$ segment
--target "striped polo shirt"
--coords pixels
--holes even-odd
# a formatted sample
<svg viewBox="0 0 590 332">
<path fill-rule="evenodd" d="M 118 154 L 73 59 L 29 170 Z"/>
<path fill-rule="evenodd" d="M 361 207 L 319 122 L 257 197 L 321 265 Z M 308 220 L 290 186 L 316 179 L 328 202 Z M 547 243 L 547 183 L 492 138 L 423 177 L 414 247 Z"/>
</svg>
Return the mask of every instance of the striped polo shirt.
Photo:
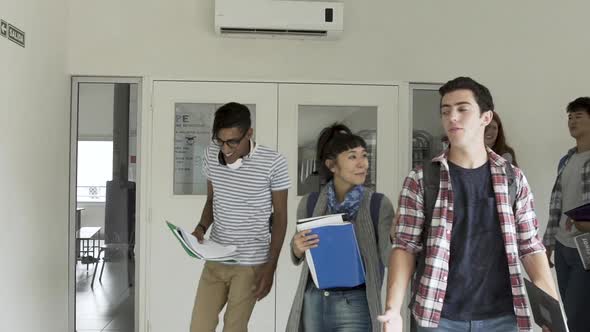
<svg viewBox="0 0 590 332">
<path fill-rule="evenodd" d="M 224 245 L 236 245 L 238 253 L 237 258 L 241 265 L 256 265 L 264 263 L 268 260 L 270 245 L 269 219 L 272 209 L 272 201 L 271 192 L 286 190 L 290 187 L 290 183 L 286 158 L 272 149 L 257 144 L 254 151 L 248 157 L 244 157 L 241 167 L 237 169 L 232 169 L 219 163 L 218 156 L 221 148 L 211 143 L 205 150 L 205 157 L 203 163 L 203 172 L 213 186 L 213 222 L 210 239 Z"/>
</svg>

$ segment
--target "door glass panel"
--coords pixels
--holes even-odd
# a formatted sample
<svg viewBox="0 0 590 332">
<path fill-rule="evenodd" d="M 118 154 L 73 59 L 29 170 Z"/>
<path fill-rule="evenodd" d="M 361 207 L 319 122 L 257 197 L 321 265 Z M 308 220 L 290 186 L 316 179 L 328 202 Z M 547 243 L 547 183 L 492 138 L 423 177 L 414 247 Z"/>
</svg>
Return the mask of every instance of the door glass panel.
<svg viewBox="0 0 590 332">
<path fill-rule="evenodd" d="M 207 195 L 207 189 L 206 185 L 207 180 L 202 170 L 202 165 L 205 148 L 208 146 L 212 139 L 212 128 L 215 111 L 224 104 L 208 103 L 175 103 L 174 167 L 174 195 Z M 257 107 L 252 104 L 246 104 L 251 113 L 252 125 L 253 128 L 256 121 L 255 113 Z"/>
<path fill-rule="evenodd" d="M 412 107 L 413 121 L 412 144 L 412 168 L 422 164 L 426 161 L 430 160 L 443 151 L 445 134 L 441 124 L 440 113 L 440 97 L 437 89 L 438 85 L 431 89 L 412 89 Z"/>
<path fill-rule="evenodd" d="M 76 331 L 94 330 L 98 331 L 115 329 L 125 331 L 134 331 L 135 285 L 136 176 L 138 93 L 141 89 L 138 84 L 122 83 L 81 83 L 76 84 L 78 102 L 73 104 L 77 113 L 77 141 L 76 180 L 76 205 L 74 231 L 70 236 L 75 236 L 75 286 L 76 294 L 75 303 Z"/>
<path fill-rule="evenodd" d="M 334 106 L 300 105 L 298 109 L 298 171 L 297 175 L 298 187 L 298 195 L 304 195 L 310 192 L 318 191 L 325 181 L 318 176 L 318 162 L 316 158 L 316 148 L 317 140 L 322 129 L 336 122 L 344 123 L 356 134 L 364 138 L 367 144 L 367 149 L 369 160 L 369 171 L 364 185 L 375 190 L 377 172 L 376 168 L 377 162 L 376 144 L 377 140 L 377 106 Z"/>
</svg>

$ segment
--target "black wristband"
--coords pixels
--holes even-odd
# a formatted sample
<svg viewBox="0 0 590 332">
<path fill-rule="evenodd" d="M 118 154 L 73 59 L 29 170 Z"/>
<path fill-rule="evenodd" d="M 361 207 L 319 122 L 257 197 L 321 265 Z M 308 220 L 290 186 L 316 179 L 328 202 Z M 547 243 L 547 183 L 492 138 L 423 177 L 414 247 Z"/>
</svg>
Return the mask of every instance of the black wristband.
<svg viewBox="0 0 590 332">
<path fill-rule="evenodd" d="M 206 227 L 203 225 L 199 223 L 197 226 L 198 227 L 200 226 L 203 230 L 204 235 L 207 231 L 207 227 Z"/>
</svg>

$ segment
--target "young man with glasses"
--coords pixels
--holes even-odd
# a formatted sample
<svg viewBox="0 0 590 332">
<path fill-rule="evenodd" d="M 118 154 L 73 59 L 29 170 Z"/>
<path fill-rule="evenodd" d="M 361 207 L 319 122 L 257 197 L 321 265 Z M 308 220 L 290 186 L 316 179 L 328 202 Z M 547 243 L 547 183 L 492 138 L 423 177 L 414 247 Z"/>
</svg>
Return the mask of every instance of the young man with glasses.
<svg viewBox="0 0 590 332">
<path fill-rule="evenodd" d="M 393 247 L 389 265 L 388 291 L 385 314 L 379 318 L 384 324 L 384 332 L 402 332 L 401 308 L 409 281 L 416 271 L 413 286 L 411 311 L 419 332 L 485 332 L 490 331 L 513 332 L 532 332 L 532 324 L 525 298 L 526 294 L 520 262 L 535 285 L 556 298 L 556 292 L 545 254 L 545 249 L 538 235 L 538 223 L 533 207 L 533 196 L 524 174 L 486 146 L 484 142 L 485 127 L 492 121 L 494 106 L 492 96 L 486 87 L 467 77 L 459 77 L 448 82 L 439 89 L 441 97 L 440 112 L 442 124 L 451 146 L 424 167 L 416 167 L 406 178 L 400 195 L 397 219 L 392 231 Z M 424 195 L 432 189 L 429 183 L 437 187 L 437 194 Z M 425 206 L 431 206 L 433 210 L 427 211 Z M 416 270 L 416 257 L 420 262 Z"/>
<path fill-rule="evenodd" d="M 198 286 L 191 322 L 191 332 L 215 332 L 220 311 L 227 303 L 223 332 L 247 332 L 247 325 L 256 301 L 265 297 L 272 287 L 273 278 L 287 227 L 287 195 L 290 184 L 286 159 L 278 152 L 254 142 L 249 109 L 244 105 L 232 102 L 221 106 L 215 113 L 212 142 L 205 150 L 203 170 L 207 178 L 207 200 L 199 222 L 192 234 L 201 242 L 205 234 L 210 227 L 210 239 L 223 245 L 237 245 L 237 265 L 206 261 Z M 272 227 L 269 233 L 271 217 L 272 212 Z"/>
</svg>

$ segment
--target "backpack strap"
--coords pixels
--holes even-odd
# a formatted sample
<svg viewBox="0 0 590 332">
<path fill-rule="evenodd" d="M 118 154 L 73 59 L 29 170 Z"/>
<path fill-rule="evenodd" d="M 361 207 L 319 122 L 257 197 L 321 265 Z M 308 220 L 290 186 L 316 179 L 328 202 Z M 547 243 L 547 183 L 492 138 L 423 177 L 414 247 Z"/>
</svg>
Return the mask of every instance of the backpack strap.
<svg viewBox="0 0 590 332">
<path fill-rule="evenodd" d="M 424 193 L 423 202 L 424 224 L 422 234 L 422 242 L 425 247 L 427 237 L 427 236 L 432 220 L 435 205 L 438 194 L 440 183 L 440 163 L 436 162 L 426 162 L 423 167 L 423 179 Z M 507 162 L 507 167 L 505 167 L 508 185 L 509 201 L 514 211 L 516 199 L 517 188 L 513 166 Z M 418 266 L 416 271 L 418 276 L 422 276 L 425 266 L 425 259 L 426 253 L 423 249 L 418 260 Z"/>
<path fill-rule="evenodd" d="M 376 192 L 371 195 L 370 204 L 370 212 L 375 234 L 376 240 L 378 240 L 378 234 L 379 214 L 382 200 L 385 195 Z M 313 216 L 313 212 L 317 203 L 319 196 L 319 192 L 312 192 L 308 195 L 306 209 L 308 218 Z"/>
<path fill-rule="evenodd" d="M 370 213 L 372 221 L 376 243 L 378 243 L 379 239 L 379 232 L 378 234 L 379 226 L 379 218 L 381 205 L 384 195 L 385 194 L 375 192 L 371 194 L 370 203 Z M 312 192 L 308 194 L 306 209 L 308 218 L 313 216 L 313 212 L 317 203 L 319 196 L 319 192 Z M 384 267 L 383 262 L 381 262 L 380 270 L 383 275 Z"/>
<path fill-rule="evenodd" d="M 385 195 L 381 193 L 373 192 L 370 199 L 370 212 L 376 243 L 379 243 L 379 220 L 381 204 L 384 196 Z M 308 217 L 311 217 L 319 196 L 319 192 L 313 192 L 309 194 L 307 204 Z M 379 267 L 381 275 L 383 275 L 384 267 L 383 262 L 380 262 L 380 267 Z"/>
<path fill-rule="evenodd" d="M 431 221 L 438 193 L 440 182 L 440 163 L 426 163 L 423 168 L 424 204 L 425 226 L 429 225 Z M 507 179 L 509 199 L 510 203 L 514 210 L 517 192 L 517 187 L 514 170 L 512 165 L 507 163 L 505 169 Z"/>
<path fill-rule="evenodd" d="M 558 168 L 558 172 L 560 171 L 565 164 L 567 159 L 568 159 L 568 154 L 566 154 L 566 155 L 562 157 L 559 161 Z"/>
<path fill-rule="evenodd" d="M 514 213 L 515 207 L 517 191 L 517 187 L 515 179 L 515 175 L 513 167 L 510 163 L 506 163 L 505 172 L 506 172 L 508 188 L 510 206 L 511 204 Z"/>
<path fill-rule="evenodd" d="M 440 162 L 426 162 L 423 167 L 423 187 L 424 191 L 423 204 L 425 220 L 425 225 L 424 229 L 427 230 L 431 222 L 438 193 L 440 185 Z"/>
<path fill-rule="evenodd" d="M 319 196 L 319 192 L 311 192 L 308 196 L 307 203 L 307 207 L 306 205 L 307 211 L 307 217 L 309 218 L 313 216 L 313 212 L 315 208 Z"/>
<path fill-rule="evenodd" d="M 373 192 L 370 199 L 370 213 L 372 221 L 374 231 L 374 235 L 376 243 L 379 249 L 381 247 L 379 241 L 379 230 L 380 212 L 381 204 L 384 196 L 385 195 L 381 193 Z M 380 264 L 379 265 L 379 270 L 382 278 L 384 274 L 385 265 L 388 262 L 383 262 L 379 259 Z"/>
<path fill-rule="evenodd" d="M 379 226 L 379 214 L 381 206 L 382 198 L 383 200 L 384 195 L 381 193 L 374 192 L 371 196 L 370 205 L 370 212 L 373 225 L 374 229 L 375 238 L 378 243 L 379 239 L 379 235 L 378 231 L 379 229 L 378 224 Z"/>
</svg>

